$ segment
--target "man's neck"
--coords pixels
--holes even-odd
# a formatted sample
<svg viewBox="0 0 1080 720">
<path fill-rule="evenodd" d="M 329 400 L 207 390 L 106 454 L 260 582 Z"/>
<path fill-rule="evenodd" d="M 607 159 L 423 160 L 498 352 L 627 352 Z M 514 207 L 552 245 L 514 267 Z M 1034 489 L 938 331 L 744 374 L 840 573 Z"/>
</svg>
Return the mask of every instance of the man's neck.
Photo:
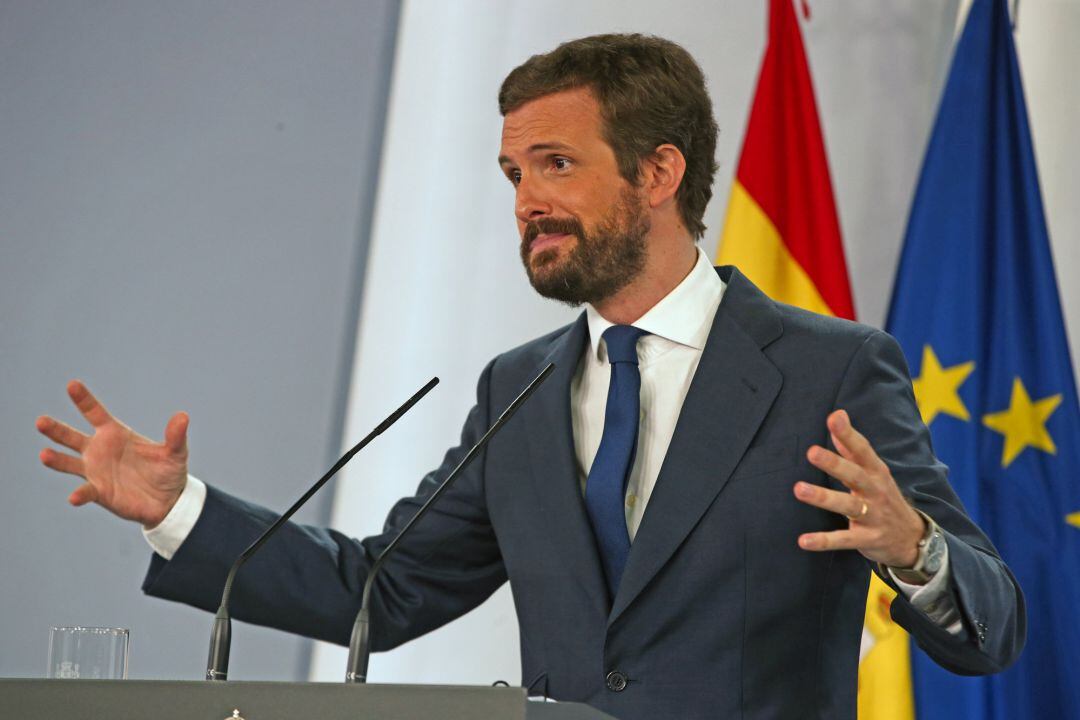
<svg viewBox="0 0 1080 720">
<path fill-rule="evenodd" d="M 697 261 L 697 245 L 689 242 L 668 253 L 655 253 L 641 275 L 624 288 L 609 298 L 594 304 L 594 307 L 602 317 L 615 324 L 631 324 L 640 318 L 673 290 L 689 275 Z"/>
</svg>

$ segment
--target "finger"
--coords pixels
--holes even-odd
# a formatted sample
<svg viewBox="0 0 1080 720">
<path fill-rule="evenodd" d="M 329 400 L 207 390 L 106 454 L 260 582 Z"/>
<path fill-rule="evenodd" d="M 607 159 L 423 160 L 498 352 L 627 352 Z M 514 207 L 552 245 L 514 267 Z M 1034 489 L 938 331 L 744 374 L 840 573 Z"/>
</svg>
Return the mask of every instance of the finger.
<svg viewBox="0 0 1080 720">
<path fill-rule="evenodd" d="M 850 490 L 864 493 L 872 489 L 870 481 L 862 467 L 851 461 L 827 449 L 817 445 L 812 445 L 807 452 L 807 458 L 811 464 L 837 480 Z"/>
<path fill-rule="evenodd" d="M 809 533 L 801 535 L 798 539 L 799 546 L 805 550 L 817 552 L 853 549 L 859 549 L 858 534 L 855 530 L 836 530 L 838 531 Z"/>
<path fill-rule="evenodd" d="M 798 499 L 806 504 L 845 516 L 853 522 L 861 519 L 868 509 L 868 505 L 864 500 L 849 493 L 837 491 L 802 482 L 797 482 L 794 487 L 795 494 Z"/>
<path fill-rule="evenodd" d="M 167 424 L 164 437 L 166 447 L 174 454 L 180 454 L 186 451 L 187 445 L 187 429 L 189 425 L 189 416 L 183 412 L 178 412 L 171 417 Z"/>
<path fill-rule="evenodd" d="M 830 439 L 839 454 L 843 457 L 854 462 L 855 458 L 854 454 L 847 447 L 838 437 L 830 432 Z"/>
<path fill-rule="evenodd" d="M 82 452 L 89 440 L 88 436 L 76 430 L 67 424 L 47 416 L 42 416 L 37 419 L 35 424 L 38 431 L 55 442 L 77 452 Z"/>
<path fill-rule="evenodd" d="M 83 416 L 95 427 L 99 427 L 108 423 L 113 419 L 106 409 L 80 381 L 72 380 L 67 387 L 68 394 Z"/>
<path fill-rule="evenodd" d="M 97 500 L 98 496 L 97 489 L 89 483 L 85 483 L 74 490 L 69 496 L 68 501 L 72 506 L 81 506 Z"/>
<path fill-rule="evenodd" d="M 827 420 L 827 425 L 838 449 L 842 448 L 846 457 L 867 470 L 879 470 L 883 463 L 867 439 L 853 427 L 846 411 L 841 409 L 831 413 Z"/>
<path fill-rule="evenodd" d="M 65 473 L 76 475 L 81 477 L 85 477 L 85 471 L 83 462 L 81 458 L 57 452 L 49 447 L 40 452 L 39 458 L 44 465 L 54 470 Z"/>
</svg>

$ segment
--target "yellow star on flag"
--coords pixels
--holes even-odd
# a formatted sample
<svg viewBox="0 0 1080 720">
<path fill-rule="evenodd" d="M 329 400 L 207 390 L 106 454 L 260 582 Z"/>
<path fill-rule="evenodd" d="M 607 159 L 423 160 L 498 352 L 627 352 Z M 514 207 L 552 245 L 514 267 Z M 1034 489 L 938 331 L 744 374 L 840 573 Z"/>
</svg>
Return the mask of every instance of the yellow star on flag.
<svg viewBox="0 0 1080 720">
<path fill-rule="evenodd" d="M 1066 521 L 1070 524 L 1080 529 L 1080 511 L 1068 514 L 1066 517 Z"/>
<path fill-rule="evenodd" d="M 975 366 L 975 362 L 968 362 L 946 368 L 943 368 L 934 351 L 930 345 L 924 345 L 920 376 L 913 380 L 913 387 L 918 406 L 924 423 L 929 426 L 940 412 L 965 421 L 970 419 L 969 412 L 958 394 L 959 388 L 973 371 Z"/>
<path fill-rule="evenodd" d="M 1051 454 L 1056 454 L 1056 447 L 1045 426 L 1046 421 L 1061 403 L 1062 395 L 1058 394 L 1033 402 L 1019 377 L 1014 379 L 1009 409 L 996 413 L 988 414 L 983 417 L 983 424 L 993 430 L 1005 436 L 1002 459 L 1002 466 L 1007 468 L 1024 449 L 1029 446 Z"/>
</svg>

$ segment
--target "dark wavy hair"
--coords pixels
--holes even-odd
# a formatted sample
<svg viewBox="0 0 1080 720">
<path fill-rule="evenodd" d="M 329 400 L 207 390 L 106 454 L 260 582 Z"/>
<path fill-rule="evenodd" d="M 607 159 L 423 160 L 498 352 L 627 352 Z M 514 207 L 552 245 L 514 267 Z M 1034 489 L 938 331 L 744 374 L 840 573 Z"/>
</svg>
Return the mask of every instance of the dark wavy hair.
<svg viewBox="0 0 1080 720">
<path fill-rule="evenodd" d="M 499 109 L 503 116 L 529 101 L 560 91 L 583 87 L 590 88 L 600 105 L 604 137 L 614 151 L 622 177 L 635 185 L 640 181 L 640 162 L 652 155 L 660 144 L 671 144 L 678 148 L 686 160 L 686 170 L 676 196 L 681 219 L 696 239 L 704 235 L 703 213 L 712 194 L 711 186 L 716 169 L 715 150 L 718 130 L 701 68 L 684 48 L 666 39 L 640 34 L 603 34 L 570 41 L 547 53 L 534 55 L 507 75 L 498 93 Z"/>
</svg>

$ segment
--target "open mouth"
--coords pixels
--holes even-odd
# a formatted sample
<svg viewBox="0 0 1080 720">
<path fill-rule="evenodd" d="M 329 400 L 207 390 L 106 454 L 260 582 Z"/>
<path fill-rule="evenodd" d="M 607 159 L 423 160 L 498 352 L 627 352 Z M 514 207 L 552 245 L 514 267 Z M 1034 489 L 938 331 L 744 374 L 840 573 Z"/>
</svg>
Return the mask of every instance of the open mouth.
<svg viewBox="0 0 1080 720">
<path fill-rule="evenodd" d="M 530 253 L 535 253 L 557 246 L 571 235 L 564 233 L 552 233 L 550 234 L 540 234 L 534 239 L 530 245 Z"/>
</svg>

